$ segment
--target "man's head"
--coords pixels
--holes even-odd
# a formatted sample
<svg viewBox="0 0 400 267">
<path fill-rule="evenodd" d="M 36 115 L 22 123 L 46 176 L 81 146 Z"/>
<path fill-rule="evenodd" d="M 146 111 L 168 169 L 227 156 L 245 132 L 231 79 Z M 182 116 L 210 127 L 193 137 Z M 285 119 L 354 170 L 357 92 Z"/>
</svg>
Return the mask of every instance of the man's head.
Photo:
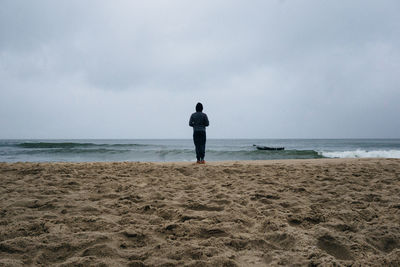
<svg viewBox="0 0 400 267">
<path fill-rule="evenodd" d="M 197 103 L 196 108 L 196 112 L 202 112 L 203 108 L 203 105 L 201 103 Z"/>
</svg>

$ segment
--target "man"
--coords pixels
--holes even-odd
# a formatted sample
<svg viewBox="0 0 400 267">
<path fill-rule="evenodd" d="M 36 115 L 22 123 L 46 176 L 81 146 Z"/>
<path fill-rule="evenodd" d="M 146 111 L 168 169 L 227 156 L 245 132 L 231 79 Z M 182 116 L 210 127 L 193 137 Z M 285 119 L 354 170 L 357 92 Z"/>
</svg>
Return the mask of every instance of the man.
<svg viewBox="0 0 400 267">
<path fill-rule="evenodd" d="M 209 126 L 209 122 L 208 118 L 206 114 L 202 112 L 203 108 L 203 106 L 201 103 L 197 103 L 196 108 L 196 112 L 191 115 L 189 122 L 189 126 L 193 127 L 193 140 L 195 145 L 197 162 L 199 164 L 204 164 L 206 137 L 206 129 L 205 127 Z"/>
</svg>

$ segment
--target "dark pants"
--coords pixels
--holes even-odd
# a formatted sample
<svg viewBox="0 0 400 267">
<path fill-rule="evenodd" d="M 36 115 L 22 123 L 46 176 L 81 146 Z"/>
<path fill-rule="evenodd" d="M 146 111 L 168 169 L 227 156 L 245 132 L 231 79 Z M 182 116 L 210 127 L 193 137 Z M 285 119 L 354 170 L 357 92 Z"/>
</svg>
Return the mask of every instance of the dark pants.
<svg viewBox="0 0 400 267">
<path fill-rule="evenodd" d="M 197 160 L 204 160 L 205 154 L 206 136 L 206 132 L 204 131 L 194 131 L 193 136 L 193 140 L 195 145 L 196 151 L 196 156 Z"/>
</svg>

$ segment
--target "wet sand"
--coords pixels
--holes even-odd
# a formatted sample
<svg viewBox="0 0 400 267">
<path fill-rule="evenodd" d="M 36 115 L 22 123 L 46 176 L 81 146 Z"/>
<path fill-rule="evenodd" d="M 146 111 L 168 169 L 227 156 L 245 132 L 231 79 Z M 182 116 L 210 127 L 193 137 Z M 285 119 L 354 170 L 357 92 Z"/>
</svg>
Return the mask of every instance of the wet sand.
<svg viewBox="0 0 400 267">
<path fill-rule="evenodd" d="M 200 165 L 189 163 L 0 163 L 0 266 L 40 265 L 79 266 L 211 266 L 344 265 L 400 266 L 400 159 L 319 159 L 315 160 L 304 160 L 217 162 Z"/>
</svg>

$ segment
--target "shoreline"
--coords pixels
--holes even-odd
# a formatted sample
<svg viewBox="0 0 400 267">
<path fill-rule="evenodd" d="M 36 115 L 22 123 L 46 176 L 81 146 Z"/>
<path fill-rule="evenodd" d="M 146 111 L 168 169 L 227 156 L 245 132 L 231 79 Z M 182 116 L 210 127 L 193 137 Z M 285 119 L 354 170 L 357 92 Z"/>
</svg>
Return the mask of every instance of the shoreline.
<svg viewBox="0 0 400 267">
<path fill-rule="evenodd" d="M 56 265 L 65 266 L 97 264 L 116 266 L 216 266 L 310 265 L 327 264 L 350 265 L 400 265 L 400 159 L 359 158 L 355 159 L 306 159 L 208 162 L 204 165 L 188 162 L 82 162 L 0 163 L 0 265 Z"/>
<path fill-rule="evenodd" d="M 278 163 L 282 162 L 291 163 L 299 162 L 310 163 L 319 161 L 320 162 L 328 162 L 355 161 L 359 161 L 382 160 L 391 160 L 400 161 L 400 159 L 396 158 L 374 158 L 320 158 L 298 159 L 278 159 L 256 160 L 233 160 L 211 161 L 206 161 L 206 165 L 217 165 L 226 163 L 229 164 L 237 163 L 238 164 L 245 164 L 256 165 L 268 163 Z M 195 160 L 191 161 L 24 161 L 12 162 L 0 161 L 0 164 L 82 164 L 80 163 L 87 164 L 93 163 L 97 164 L 128 163 L 139 163 L 162 164 L 168 165 L 171 164 L 181 164 L 185 165 L 196 164 Z"/>
</svg>

